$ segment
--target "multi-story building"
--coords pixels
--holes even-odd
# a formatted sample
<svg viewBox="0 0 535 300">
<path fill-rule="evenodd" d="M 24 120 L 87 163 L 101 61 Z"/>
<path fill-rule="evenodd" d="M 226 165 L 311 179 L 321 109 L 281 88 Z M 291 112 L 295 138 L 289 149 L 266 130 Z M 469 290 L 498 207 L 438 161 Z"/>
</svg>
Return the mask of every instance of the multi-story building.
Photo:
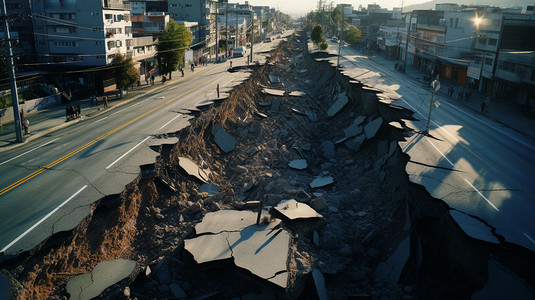
<svg viewBox="0 0 535 300">
<path fill-rule="evenodd" d="M 34 52 L 35 54 L 35 44 L 33 32 L 30 28 L 33 28 L 31 15 L 30 2 L 27 0 L 6 0 L 6 11 L 10 25 L 9 25 L 12 41 L 12 47 L 16 62 L 34 62 L 35 60 Z M 3 22 L 0 23 L 0 36 L 4 38 Z"/>
<path fill-rule="evenodd" d="M 153 11 L 149 12 L 145 12 L 141 14 L 132 14 L 131 18 L 132 24 L 132 32 L 134 37 L 149 36 L 156 36 L 160 34 L 166 27 L 169 22 L 170 18 L 165 12 L 156 12 Z"/>
<path fill-rule="evenodd" d="M 38 59 L 43 62 L 61 64 L 65 66 L 76 66 L 80 67 L 93 66 L 102 66 L 111 63 L 116 53 L 121 53 L 127 55 L 132 53 L 132 37 L 129 5 L 119 0 L 85 1 L 71 0 L 46 0 L 32 2 L 34 30 Z"/>
</svg>

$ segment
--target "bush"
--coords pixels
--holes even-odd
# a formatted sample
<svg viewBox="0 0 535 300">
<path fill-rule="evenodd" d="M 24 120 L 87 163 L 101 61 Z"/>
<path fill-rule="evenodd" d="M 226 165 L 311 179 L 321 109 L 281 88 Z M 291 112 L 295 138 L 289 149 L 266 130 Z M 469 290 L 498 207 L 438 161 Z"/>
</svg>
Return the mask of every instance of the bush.
<svg viewBox="0 0 535 300">
<path fill-rule="evenodd" d="M 320 45 L 320 49 L 322 50 L 326 50 L 328 47 L 328 43 L 325 41 L 323 41 Z"/>
</svg>

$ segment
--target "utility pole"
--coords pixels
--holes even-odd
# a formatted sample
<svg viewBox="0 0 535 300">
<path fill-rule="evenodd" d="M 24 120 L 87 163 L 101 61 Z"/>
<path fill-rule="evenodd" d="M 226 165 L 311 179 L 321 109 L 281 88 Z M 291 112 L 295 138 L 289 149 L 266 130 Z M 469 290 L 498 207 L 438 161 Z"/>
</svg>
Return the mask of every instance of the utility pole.
<svg viewBox="0 0 535 300">
<path fill-rule="evenodd" d="M 236 23 L 235 38 L 234 49 L 238 48 L 237 47 L 238 33 L 239 26 L 238 25 L 238 12 L 237 10 L 235 11 L 236 17 Z"/>
<path fill-rule="evenodd" d="M 19 107 L 17 89 L 15 72 L 13 62 L 13 57 L 11 45 L 11 40 L 9 30 L 5 0 L 2 0 L 1 8 L 2 10 L 2 15 L 4 22 L 4 30 L 6 46 L 6 56 L 7 66 L 9 74 L 10 80 L 11 92 L 14 118 L 16 139 L 17 142 L 22 142 L 23 140 L 21 123 Z"/>
<path fill-rule="evenodd" d="M 250 61 L 252 64 L 253 60 L 253 54 L 254 36 L 254 22 L 253 11 L 251 11 L 251 47 L 250 52 L 251 50 L 250 57 Z"/>
<path fill-rule="evenodd" d="M 228 47 L 229 34 L 228 21 L 228 2 L 225 2 L 225 14 L 226 28 L 225 35 L 226 39 L 225 46 L 225 57 L 228 57 L 228 52 L 229 54 Z"/>
<path fill-rule="evenodd" d="M 429 110 L 428 119 L 426 125 L 426 127 L 423 133 L 424 135 L 428 135 L 430 126 L 430 120 L 431 116 L 432 108 L 434 104 L 434 96 L 436 92 L 440 89 L 440 82 L 436 79 L 432 81 L 431 86 L 433 88 L 431 100 L 429 106 Z"/>
<path fill-rule="evenodd" d="M 218 22 L 219 16 L 218 12 L 219 4 L 220 3 L 216 2 L 216 12 L 215 16 L 216 20 L 215 19 L 216 27 L 216 33 L 215 31 L 216 39 L 216 63 L 220 62 L 219 61 L 218 57 L 219 51 L 219 41 L 218 30 L 219 25 Z"/>
<path fill-rule="evenodd" d="M 411 25 L 412 19 L 412 10 L 409 16 L 409 19 L 407 31 L 406 41 L 405 50 L 405 54 L 403 68 L 403 72 L 405 72 L 407 64 L 408 50 L 409 38 Z"/>
<path fill-rule="evenodd" d="M 341 23 L 342 23 L 341 33 L 339 43 L 338 56 L 337 61 L 337 65 L 336 69 L 338 72 L 338 70 L 340 66 L 340 60 L 341 50 L 343 42 L 344 26 L 344 22 L 342 19 Z"/>
</svg>

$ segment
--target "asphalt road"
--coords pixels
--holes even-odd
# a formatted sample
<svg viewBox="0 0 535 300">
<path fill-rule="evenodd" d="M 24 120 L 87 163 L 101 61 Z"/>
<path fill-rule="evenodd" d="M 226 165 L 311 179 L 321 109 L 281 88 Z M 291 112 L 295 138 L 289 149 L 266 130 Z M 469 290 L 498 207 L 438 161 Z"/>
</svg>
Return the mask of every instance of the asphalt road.
<svg viewBox="0 0 535 300">
<path fill-rule="evenodd" d="M 429 165 L 427 166 L 409 162 L 406 169 L 411 181 L 423 185 L 433 196 L 446 202 L 450 207 L 480 219 L 496 229 L 496 233 L 504 237 L 506 241 L 514 243 L 535 251 L 535 187 L 535 141 L 501 124 L 487 118 L 483 115 L 458 104 L 455 100 L 436 93 L 435 98 L 440 106 L 432 110 L 429 137 L 416 133 L 400 144 L 402 150 L 410 155 L 412 161 Z M 393 63 L 387 64 L 383 61 L 370 59 L 353 49 L 345 47 L 342 52 L 346 59 L 342 61 L 345 70 L 367 83 L 397 93 L 399 97 L 395 104 L 413 110 L 418 121 L 406 121 L 410 127 L 419 131 L 425 131 L 431 96 L 431 89 L 422 83 L 394 70 Z M 463 228 L 468 233 L 477 235 L 478 228 Z M 428 166 L 437 166 L 445 169 L 434 168 Z"/>
<path fill-rule="evenodd" d="M 155 135 L 168 132 L 174 132 L 188 125 L 188 117 L 180 113 L 183 109 L 192 107 L 200 101 L 216 98 L 216 85 L 219 84 L 221 93 L 229 92 L 233 86 L 238 84 L 248 77 L 248 72 L 230 73 L 226 71 L 230 63 L 211 64 L 194 72 L 187 70 L 184 78 L 179 77 L 167 82 L 163 87 L 122 106 L 39 138 L 15 149 L 3 152 L 0 163 L 0 200 L 2 207 L 0 211 L 0 252 L 8 255 L 31 249 L 54 233 L 74 228 L 90 211 L 90 205 L 105 195 L 117 194 L 123 191 L 124 187 L 139 175 L 141 165 L 154 163 L 157 153 L 150 149 L 149 144 Z M 255 52 L 267 51 L 277 43 L 255 44 Z M 246 58 L 232 59 L 234 67 L 245 64 Z"/>
</svg>

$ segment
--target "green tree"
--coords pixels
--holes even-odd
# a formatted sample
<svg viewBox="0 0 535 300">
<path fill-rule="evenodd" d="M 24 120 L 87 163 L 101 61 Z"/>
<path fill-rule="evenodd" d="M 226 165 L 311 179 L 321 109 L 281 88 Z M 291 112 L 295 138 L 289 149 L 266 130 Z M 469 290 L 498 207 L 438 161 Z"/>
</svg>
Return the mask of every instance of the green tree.
<svg viewBox="0 0 535 300">
<path fill-rule="evenodd" d="M 311 33 L 311 39 L 316 46 L 318 46 L 323 42 L 325 41 L 324 36 L 324 30 L 322 26 L 320 25 L 316 25 L 313 29 Z"/>
<path fill-rule="evenodd" d="M 193 39 L 192 34 L 184 25 L 178 24 L 173 20 L 171 19 L 166 28 L 159 37 L 159 41 L 156 47 L 160 74 L 169 74 L 168 79 L 171 79 L 171 72 L 178 69 L 179 63 L 183 61 L 185 52 L 187 48 L 191 43 Z"/>
<path fill-rule="evenodd" d="M 354 46 L 359 43 L 361 43 L 362 36 L 361 35 L 361 31 L 357 28 L 355 26 L 351 26 L 345 31 L 344 36 L 344 40 L 350 44 L 350 45 Z"/>
<path fill-rule="evenodd" d="M 112 61 L 113 72 L 113 76 L 115 80 L 117 86 L 121 91 L 127 89 L 132 86 L 139 81 L 140 77 L 140 73 L 135 67 L 132 58 L 125 58 L 121 53 L 117 53 Z"/>
</svg>

